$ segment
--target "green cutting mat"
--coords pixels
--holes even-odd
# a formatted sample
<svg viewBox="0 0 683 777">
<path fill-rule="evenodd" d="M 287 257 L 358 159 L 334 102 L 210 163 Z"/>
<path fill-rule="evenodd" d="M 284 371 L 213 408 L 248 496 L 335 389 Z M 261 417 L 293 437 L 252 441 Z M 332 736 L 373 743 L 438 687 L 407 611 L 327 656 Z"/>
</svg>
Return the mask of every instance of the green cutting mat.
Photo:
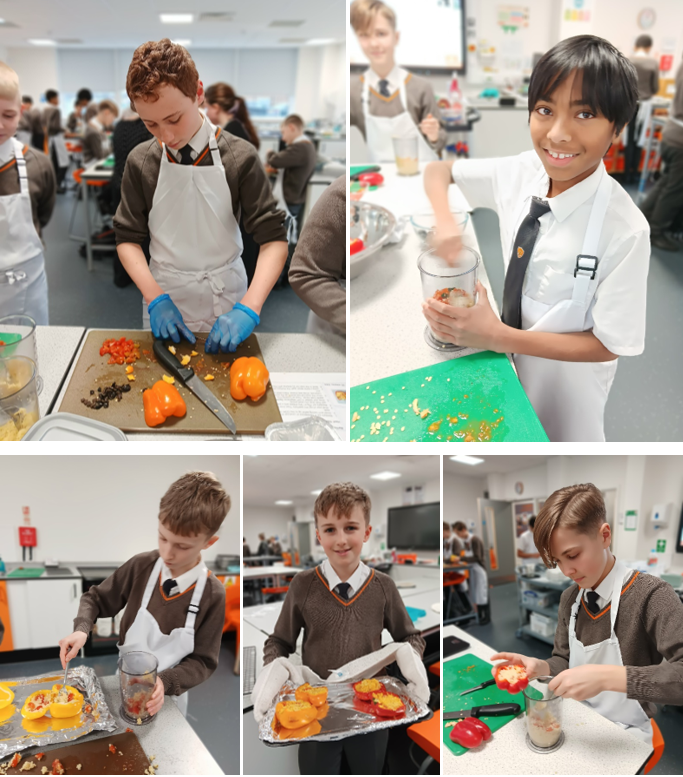
<svg viewBox="0 0 683 777">
<path fill-rule="evenodd" d="M 505 355 L 485 351 L 351 388 L 351 442 L 454 441 L 549 441 L 513 369 Z M 425 409 L 430 412 L 423 417 Z"/>
<path fill-rule="evenodd" d="M 513 695 L 493 685 L 461 697 L 461 692 L 492 679 L 491 670 L 493 664 L 483 661 L 472 654 L 466 654 L 443 663 L 443 713 L 489 704 L 508 703 L 518 703 L 524 712 L 525 707 L 524 696 L 521 692 Z M 455 756 L 466 753 L 467 749 L 451 741 L 450 734 L 452 726 L 446 726 L 450 721 L 442 721 L 443 729 L 443 741 Z M 490 717 L 485 715 L 481 719 L 494 733 L 515 718 L 511 716 Z"/>
<path fill-rule="evenodd" d="M 369 164 L 360 165 L 352 166 L 351 165 L 349 175 L 352 176 L 374 167 L 376 167 L 379 165 Z"/>
<path fill-rule="evenodd" d="M 35 578 L 40 577 L 44 573 L 45 569 L 43 568 L 22 568 L 20 567 L 6 574 L 7 578 Z"/>
<path fill-rule="evenodd" d="M 16 348 L 16 344 L 20 342 L 22 338 L 22 335 L 17 333 L 6 333 L 0 332 L 0 351 L 0 358 L 5 358 L 13 355 Z"/>
</svg>

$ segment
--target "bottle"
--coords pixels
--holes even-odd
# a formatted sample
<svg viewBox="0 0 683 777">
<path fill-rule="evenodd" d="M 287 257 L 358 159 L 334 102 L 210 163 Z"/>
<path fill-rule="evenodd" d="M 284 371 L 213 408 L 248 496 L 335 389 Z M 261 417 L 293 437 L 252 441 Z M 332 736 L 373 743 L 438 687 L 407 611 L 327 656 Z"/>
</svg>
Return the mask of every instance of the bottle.
<svg viewBox="0 0 683 777">
<path fill-rule="evenodd" d="M 452 113 L 451 114 L 452 121 L 455 123 L 463 123 L 464 119 L 463 102 L 462 94 L 459 87 L 458 80 L 454 72 L 449 89 L 449 100 Z"/>
</svg>

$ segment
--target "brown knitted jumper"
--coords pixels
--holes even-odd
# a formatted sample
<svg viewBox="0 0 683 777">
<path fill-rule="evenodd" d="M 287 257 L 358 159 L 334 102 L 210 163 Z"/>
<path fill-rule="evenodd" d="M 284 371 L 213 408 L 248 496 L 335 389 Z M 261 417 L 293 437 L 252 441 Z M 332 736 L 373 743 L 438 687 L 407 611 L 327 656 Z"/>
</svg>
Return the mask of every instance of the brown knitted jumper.
<svg viewBox="0 0 683 777">
<path fill-rule="evenodd" d="M 624 665 L 627 673 L 627 697 L 638 700 L 650 717 L 657 711 L 653 703 L 683 705 L 683 605 L 671 585 L 649 574 L 634 573 L 623 587 L 615 627 Z M 575 583 L 563 592 L 559 607 L 559 617 L 552 657 L 548 661 L 553 677 L 569 667 L 569 650 L 568 629 L 572 606 L 578 594 L 578 587 Z M 611 604 L 595 616 L 590 612 L 582 599 L 576 622 L 576 637 L 587 647 L 609 639 L 611 630 L 610 619 Z"/>
<path fill-rule="evenodd" d="M 382 629 L 386 628 L 396 642 L 407 641 L 421 656 L 425 647 L 425 642 L 412 622 L 394 582 L 388 575 L 373 570 L 361 589 L 349 602 L 345 602 L 330 590 L 326 580 L 317 567 L 297 574 L 292 581 L 274 631 L 264 644 L 264 665 L 280 657 L 286 657 L 295 652 L 299 632 L 304 629 L 302 662 L 325 680 L 331 671 L 380 649 Z"/>
</svg>

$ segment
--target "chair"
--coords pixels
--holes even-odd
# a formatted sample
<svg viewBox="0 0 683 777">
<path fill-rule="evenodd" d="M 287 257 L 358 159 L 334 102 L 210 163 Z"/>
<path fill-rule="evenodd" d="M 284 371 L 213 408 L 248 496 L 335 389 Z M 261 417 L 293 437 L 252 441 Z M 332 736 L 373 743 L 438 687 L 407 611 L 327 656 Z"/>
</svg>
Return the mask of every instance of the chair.
<svg viewBox="0 0 683 777">
<path fill-rule="evenodd" d="M 441 665 L 440 661 L 435 663 L 429 666 L 429 671 L 433 674 L 440 676 Z"/>
<path fill-rule="evenodd" d="M 417 564 L 417 554 L 397 554 L 398 564 Z"/>
<path fill-rule="evenodd" d="M 295 560 L 295 566 L 297 566 L 297 568 L 300 564 L 300 556 L 298 551 L 295 551 L 295 557 L 294 562 Z"/>
<path fill-rule="evenodd" d="M 288 552 L 284 552 L 282 554 L 284 566 L 292 566 L 292 554 Z"/>
<path fill-rule="evenodd" d="M 82 174 L 85 168 L 79 168 L 73 172 L 73 176 L 78 186 L 78 191 L 74 203 L 70 220 L 69 229 L 69 238 L 79 242 L 83 242 L 91 238 L 89 236 L 85 237 L 85 236 L 76 235 L 72 233 L 73 226 L 78 209 L 80 198 L 79 196 L 82 184 Z M 96 188 L 101 188 L 108 185 L 109 181 L 95 181 L 88 180 L 86 185 Z"/>
<path fill-rule="evenodd" d="M 270 587 L 265 587 L 261 589 L 263 597 L 270 595 L 282 595 L 287 593 L 289 585 L 284 586 Z"/>
<path fill-rule="evenodd" d="M 651 718 L 651 722 L 653 733 L 652 741 L 654 752 L 644 767 L 644 774 L 649 774 L 659 761 L 663 754 L 665 745 L 663 736 L 655 720 Z"/>
<path fill-rule="evenodd" d="M 236 633 L 236 656 L 233 670 L 235 675 L 239 675 L 240 671 L 240 591 L 239 582 L 231 582 L 229 578 L 225 583 L 226 599 L 225 619 L 223 629 L 223 633 L 234 630 Z"/>
<path fill-rule="evenodd" d="M 440 763 L 440 751 L 441 719 L 440 710 L 437 710 L 431 719 L 414 724 L 407 729 L 408 737 L 426 753 L 426 756 L 419 768 L 417 772 L 418 776 L 424 774 L 431 763 L 435 761 Z"/>
<path fill-rule="evenodd" d="M 443 588 L 449 588 L 446 610 L 444 617 L 444 622 L 449 618 L 452 600 L 453 591 L 453 587 L 459 585 L 464 582 L 469 578 L 469 570 L 464 570 L 461 572 L 445 573 L 443 579 Z"/>
</svg>

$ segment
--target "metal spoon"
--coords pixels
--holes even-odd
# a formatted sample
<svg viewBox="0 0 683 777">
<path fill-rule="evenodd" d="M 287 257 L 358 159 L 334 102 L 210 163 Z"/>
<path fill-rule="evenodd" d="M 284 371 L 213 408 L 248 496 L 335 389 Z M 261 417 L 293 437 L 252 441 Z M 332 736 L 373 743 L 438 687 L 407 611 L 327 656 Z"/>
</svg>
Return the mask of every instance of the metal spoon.
<svg viewBox="0 0 683 777">
<path fill-rule="evenodd" d="M 65 669 L 63 683 L 63 687 L 66 688 L 67 683 L 67 679 L 68 667 L 69 663 L 67 660 L 65 663 Z"/>
</svg>

